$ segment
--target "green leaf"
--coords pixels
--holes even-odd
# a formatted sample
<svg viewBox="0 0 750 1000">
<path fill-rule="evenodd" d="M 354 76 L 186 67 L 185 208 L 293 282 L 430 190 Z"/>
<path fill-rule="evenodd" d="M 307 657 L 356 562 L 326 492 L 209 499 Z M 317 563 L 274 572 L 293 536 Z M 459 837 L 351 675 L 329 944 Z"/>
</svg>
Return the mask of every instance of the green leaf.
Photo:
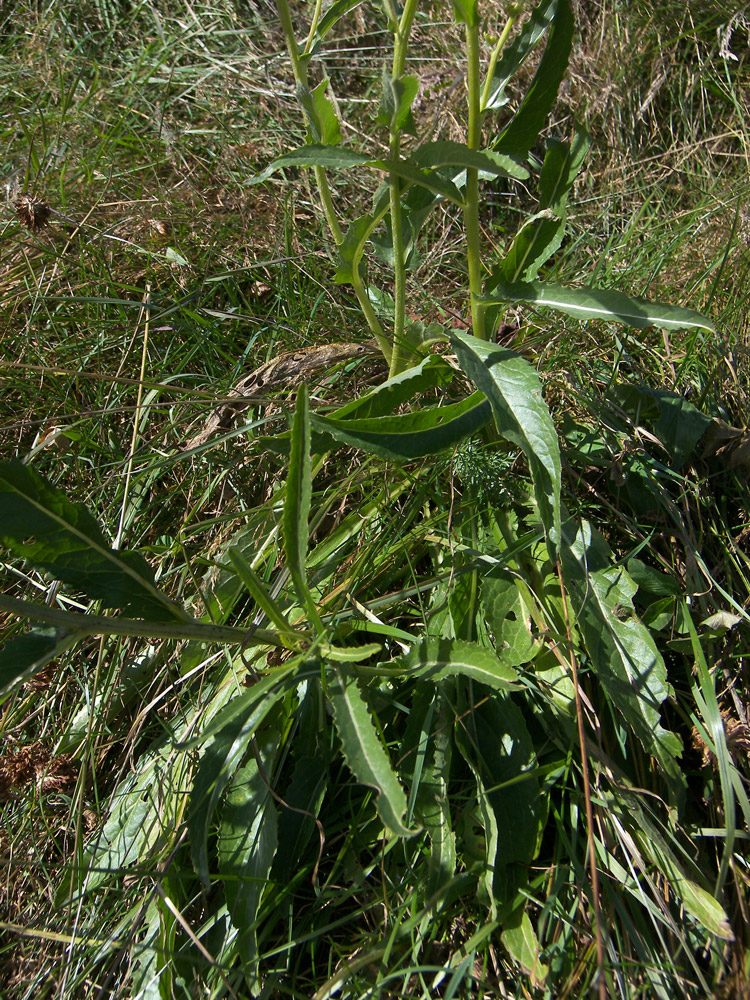
<svg viewBox="0 0 750 1000">
<path fill-rule="evenodd" d="M 302 84 L 298 84 L 296 91 L 297 98 L 304 111 L 308 124 L 310 135 L 315 142 L 324 144 L 328 146 L 336 146 L 341 140 L 340 124 L 333 104 L 326 94 L 329 81 L 325 79 L 311 91 Z"/>
<path fill-rule="evenodd" d="M 595 319 L 621 323 L 641 329 L 656 325 L 665 329 L 683 329 L 696 328 L 713 331 L 714 327 L 710 320 L 695 311 L 675 306 L 655 303 L 610 289 L 573 288 L 534 281 L 530 282 L 499 282 L 489 295 L 483 296 L 481 300 L 488 303 L 501 303 L 527 301 L 539 306 L 546 306 L 580 319 Z"/>
<path fill-rule="evenodd" d="M 351 401 L 338 408 L 328 416 L 333 419 L 370 418 L 392 414 L 403 404 L 413 400 L 416 396 L 429 390 L 448 385 L 456 376 L 456 370 L 440 354 L 429 354 L 417 365 L 387 380 L 376 387 L 372 392 Z"/>
<path fill-rule="evenodd" d="M 152 570 L 139 553 L 115 551 L 108 546 L 97 522 L 83 504 L 70 502 L 61 491 L 52 486 L 31 468 L 17 461 L 0 464 L 0 542 L 14 554 L 102 604 L 103 608 L 122 608 L 135 616 L 160 621 L 190 621 L 189 616 L 156 587 Z"/>
<path fill-rule="evenodd" d="M 591 143 L 590 136 L 583 130 L 579 129 L 570 145 L 554 138 L 548 138 L 546 142 L 547 149 L 539 180 L 540 200 L 540 209 L 550 209 L 559 217 L 564 215 L 567 205 L 568 197 L 574 181 L 582 165 Z"/>
<path fill-rule="evenodd" d="M 412 103 L 417 95 L 419 87 L 418 79 L 414 76 L 408 75 L 397 78 L 392 76 L 384 65 L 382 77 L 382 83 L 383 87 L 380 108 L 377 120 L 388 127 L 391 133 L 406 132 L 412 135 L 417 135 L 416 127 L 411 110 Z"/>
<path fill-rule="evenodd" d="M 393 459 L 413 459 L 431 455 L 454 445 L 485 425 L 491 416 L 491 410 L 482 393 L 475 393 L 459 403 L 425 409 L 400 415 L 357 419 L 336 419 L 315 414 L 311 415 L 311 424 L 315 431 L 329 436 L 342 444 L 363 449 L 370 453 Z"/>
<path fill-rule="evenodd" d="M 307 389 L 304 384 L 298 388 L 297 403 L 292 427 L 290 456 L 283 516 L 284 548 L 289 572 L 300 603 L 306 608 L 310 622 L 320 630 L 320 619 L 307 583 L 306 562 L 309 529 L 308 524 L 311 496 L 310 440 L 311 430 Z"/>
<path fill-rule="evenodd" d="M 694 452 L 697 445 L 713 422 L 713 418 L 704 414 L 682 396 L 677 393 L 656 389 L 643 385 L 618 385 L 613 387 L 612 394 L 618 405 L 623 408 L 636 424 L 650 424 L 656 436 L 672 457 L 672 467 L 679 470 Z"/>
<path fill-rule="evenodd" d="M 499 151 L 516 157 L 523 156 L 533 148 L 555 102 L 559 87 L 567 67 L 572 45 L 574 22 L 568 0 L 558 0 L 546 48 L 531 84 L 519 108 L 508 125 L 500 134 L 493 146 Z"/>
<path fill-rule="evenodd" d="M 557 434 L 548 409 L 542 397 L 540 382 L 532 367 L 516 353 L 455 330 L 451 340 L 462 369 L 489 400 L 499 433 L 521 449 L 529 462 L 539 512 L 549 544 L 555 546 L 559 543 L 561 518 L 560 508 L 561 464 Z"/>
<path fill-rule="evenodd" d="M 505 92 L 508 84 L 538 42 L 547 31 L 555 16 L 558 0 L 544 0 L 535 6 L 528 20 L 513 40 L 506 45 L 494 69 L 488 99 L 482 110 L 493 110 L 504 106 L 508 101 Z"/>
<path fill-rule="evenodd" d="M 387 828 L 400 837 L 408 837 L 417 833 L 419 829 L 408 829 L 402 821 L 407 809 L 407 801 L 387 754 L 378 736 L 369 713 L 367 705 L 354 677 L 343 669 L 336 667 L 329 672 L 328 694 L 333 707 L 335 725 L 342 743 L 342 750 L 348 766 L 358 781 L 377 790 L 376 806 L 380 819 Z"/>
<path fill-rule="evenodd" d="M 504 663 L 514 667 L 531 661 L 544 646 L 532 633 L 530 610 L 526 605 L 524 597 L 512 573 L 504 571 L 495 571 L 482 579 L 481 599 L 486 619 L 492 634 L 494 646 Z"/>
<path fill-rule="evenodd" d="M 548 968 L 541 960 L 542 949 L 527 913 L 522 909 L 518 909 L 510 920 L 506 922 L 501 937 L 502 941 L 511 958 L 517 962 L 525 975 L 530 978 L 532 987 L 539 989 L 543 987 L 548 973 Z"/>
<path fill-rule="evenodd" d="M 584 521 L 571 541 L 574 526 L 569 522 L 566 526 L 565 544 L 562 548 L 562 559 L 566 582 L 571 594 L 570 614 L 582 636 L 592 669 L 608 696 L 613 710 L 627 721 L 646 751 L 657 759 L 677 796 L 684 780 L 674 759 L 683 751 L 679 737 L 661 727 L 660 706 L 670 692 L 665 664 L 649 632 L 633 612 L 632 598 L 637 588 L 622 565 L 616 565 L 606 541 Z"/>
<path fill-rule="evenodd" d="M 0 700 L 3 700 L 19 686 L 27 681 L 39 670 L 77 642 L 81 634 L 69 632 L 63 629 L 40 625 L 33 628 L 26 634 L 8 641 L 0 650 Z"/>
<path fill-rule="evenodd" d="M 352 222 L 345 233 L 343 241 L 337 248 L 338 256 L 338 266 L 333 279 L 340 284 L 353 283 L 358 265 L 363 255 L 364 247 L 378 220 L 372 215 L 365 215 Z"/>
<path fill-rule="evenodd" d="M 348 13 L 361 5 L 362 0 L 335 0 L 335 1 L 320 20 L 315 36 L 317 40 L 322 40 L 332 27 Z"/>
<path fill-rule="evenodd" d="M 288 152 L 275 160 L 254 179 L 253 183 L 259 183 L 266 180 L 274 171 L 288 166 L 301 167 L 311 167 L 318 166 L 328 169 L 346 169 L 354 167 L 368 167 L 397 176 L 411 184 L 415 184 L 441 195 L 459 206 L 463 206 L 463 197 L 454 183 L 432 170 L 424 169 L 406 159 L 401 159 L 394 161 L 373 158 L 345 147 L 317 144 L 313 143 Z"/>
<path fill-rule="evenodd" d="M 479 23 L 478 0 L 452 0 L 452 4 L 456 19 L 459 23 L 463 23 L 470 27 L 476 27 Z"/>
<path fill-rule="evenodd" d="M 208 838 L 215 811 L 224 790 L 239 766 L 257 729 L 284 692 L 281 687 L 267 693 L 259 702 L 257 697 L 251 701 L 252 711 L 239 717 L 235 715 L 214 737 L 205 749 L 195 773 L 191 791 L 188 815 L 188 828 L 194 869 L 206 888 L 210 884 L 208 861 Z"/>
<path fill-rule="evenodd" d="M 223 881 L 228 913 L 233 925 L 240 932 L 238 945 L 243 964 L 243 973 L 252 992 L 258 989 L 258 949 L 257 934 L 259 908 L 277 848 L 278 815 L 269 786 L 273 753 L 260 754 L 265 774 L 260 769 L 257 761 L 253 760 L 236 772 L 229 785 L 221 813 L 217 842 L 219 873 Z"/>
<path fill-rule="evenodd" d="M 560 247 L 564 239 L 566 224 L 565 219 L 555 217 L 548 210 L 537 214 L 525 223 L 516 235 L 511 246 L 501 264 L 493 270 L 491 278 L 486 283 L 485 289 L 488 294 L 501 283 L 533 280 L 537 275 L 540 268 Z"/>
<path fill-rule="evenodd" d="M 493 270 L 492 277 L 486 282 L 485 290 L 488 294 L 500 282 L 530 281 L 536 277 L 541 266 L 559 249 L 565 234 L 565 215 L 568 196 L 575 177 L 579 170 L 589 146 L 589 140 L 585 133 L 577 132 L 572 148 L 565 143 L 553 139 L 547 140 L 547 150 L 540 177 L 540 212 L 527 221 L 517 234 L 509 250 L 501 264 Z"/>
<path fill-rule="evenodd" d="M 443 167 L 455 167 L 462 171 L 473 167 L 489 177 L 506 177 L 518 179 L 528 179 L 529 171 L 514 157 L 502 154 L 490 149 L 484 150 L 475 150 L 462 143 L 448 140 L 440 140 L 423 144 L 415 149 L 409 156 L 409 160 L 417 166 L 434 170 Z"/>
<path fill-rule="evenodd" d="M 417 644 L 404 656 L 394 661 L 395 665 L 404 669 L 411 675 L 436 682 L 447 677 L 456 676 L 466 677 L 499 691 L 506 691 L 517 687 L 518 675 L 511 665 L 488 648 L 462 640 L 430 637 Z"/>
</svg>

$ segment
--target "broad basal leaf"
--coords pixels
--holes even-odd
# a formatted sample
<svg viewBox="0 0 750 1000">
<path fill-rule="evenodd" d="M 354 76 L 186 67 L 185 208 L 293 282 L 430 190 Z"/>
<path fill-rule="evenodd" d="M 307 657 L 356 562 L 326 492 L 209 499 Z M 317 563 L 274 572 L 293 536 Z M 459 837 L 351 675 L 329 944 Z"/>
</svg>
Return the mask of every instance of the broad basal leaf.
<svg viewBox="0 0 750 1000">
<path fill-rule="evenodd" d="M 206 747 L 196 771 L 190 796 L 188 819 L 189 841 L 191 846 L 194 869 L 205 886 L 209 886 L 208 837 L 216 809 L 225 788 L 232 778 L 246 753 L 257 729 L 284 692 L 280 686 L 269 692 L 260 702 L 256 702 L 250 714 L 235 715 L 215 736 Z"/>
<path fill-rule="evenodd" d="M 15 555 L 101 603 L 103 607 L 125 609 L 135 616 L 161 621 L 175 620 L 188 621 L 189 616 L 157 588 L 152 570 L 141 555 L 133 552 L 116 551 L 109 547 L 97 522 L 83 504 L 69 501 L 62 492 L 50 484 L 31 468 L 17 461 L 0 464 L 0 542 Z"/>
<path fill-rule="evenodd" d="M 534 281 L 526 282 L 498 282 L 490 293 L 482 297 L 482 301 L 489 303 L 503 303 L 525 301 L 557 310 L 579 319 L 595 319 L 621 323 L 640 329 L 656 326 L 666 329 L 683 329 L 696 328 L 713 331 L 714 327 L 710 320 L 695 311 L 671 305 L 655 303 L 610 289 L 572 288 Z"/>
<path fill-rule="evenodd" d="M 405 826 L 403 820 L 407 807 L 406 797 L 390 762 L 388 755 L 379 738 L 363 696 L 354 677 L 343 668 L 336 667 L 329 671 L 328 693 L 333 706 L 335 726 L 341 740 L 343 753 L 347 764 L 358 781 L 377 790 L 376 807 L 381 820 L 390 831 L 401 837 L 409 837 L 419 831 Z"/>
<path fill-rule="evenodd" d="M 522 449 L 529 463 L 539 512 L 549 544 L 555 545 L 559 542 L 561 517 L 560 510 L 561 464 L 557 434 L 548 409 L 542 397 L 540 382 L 533 368 L 517 354 L 456 330 L 450 339 L 465 373 L 488 398 L 499 433 Z"/>
</svg>

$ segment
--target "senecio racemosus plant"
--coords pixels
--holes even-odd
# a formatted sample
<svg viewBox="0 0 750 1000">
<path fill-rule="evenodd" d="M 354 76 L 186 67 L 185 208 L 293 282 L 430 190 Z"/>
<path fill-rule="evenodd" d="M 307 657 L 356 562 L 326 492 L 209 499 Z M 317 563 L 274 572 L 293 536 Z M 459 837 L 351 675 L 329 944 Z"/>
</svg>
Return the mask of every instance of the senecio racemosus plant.
<svg viewBox="0 0 750 1000">
<path fill-rule="evenodd" d="M 333 995 L 359 967 L 390 975 L 389 956 L 421 954 L 415 941 L 429 942 L 433 919 L 458 906 L 479 914 L 480 927 L 436 976 L 470 984 L 476 951 L 496 931 L 506 955 L 531 988 L 554 990 L 575 980 L 579 996 L 597 976 L 599 992 L 630 996 L 629 976 L 663 998 L 675 995 L 669 966 L 647 941 L 669 948 L 709 996 L 694 948 L 733 937 L 720 903 L 731 852 L 730 833 L 716 877 L 709 885 L 675 830 L 685 784 L 678 763 L 680 739 L 662 725 L 661 707 L 670 692 L 665 663 L 633 609 L 634 581 L 591 525 L 568 518 L 562 502 L 559 440 L 536 374 L 523 358 L 489 341 L 504 306 L 519 301 L 631 325 L 712 328 L 699 314 L 601 289 L 561 287 L 538 281 L 539 269 L 562 244 L 568 195 L 589 141 L 579 132 L 570 143 L 549 139 L 539 175 L 539 211 L 524 224 L 499 260 L 483 261 L 479 227 L 480 181 L 485 177 L 530 178 L 534 149 L 567 65 L 574 25 L 567 0 L 542 0 L 524 21 L 522 5 L 512 5 L 483 76 L 480 64 L 481 13 L 473 0 L 453 4 L 467 41 L 467 143 L 432 141 L 403 152 L 402 135 L 419 132 L 411 110 L 418 82 L 404 71 L 417 4 L 385 7 L 394 45 L 377 117 L 388 130 L 388 157 L 346 148 L 327 79 L 312 87 L 308 75 L 323 37 L 356 3 L 340 0 L 325 12 L 316 4 L 306 43 L 299 47 L 288 5 L 279 7 L 310 142 L 275 161 L 259 180 L 286 166 L 311 166 L 338 255 L 337 280 L 351 285 L 391 371 L 384 385 L 326 415 L 311 412 L 305 387 L 300 390 L 290 434 L 288 479 L 277 495 L 289 592 L 286 605 L 258 574 L 278 553 L 258 545 L 255 527 L 234 537 L 205 587 L 211 615 L 199 622 L 163 594 L 139 554 L 111 550 L 92 517 L 19 463 L 0 467 L 0 538 L 10 550 L 108 607 L 132 613 L 132 618 L 72 614 L 0 597 L 0 608 L 46 625 L 6 645 L 0 656 L 0 693 L 6 693 L 88 634 L 147 636 L 190 642 L 180 654 L 183 678 L 202 668 L 202 644 L 233 644 L 242 650 L 196 709 L 185 713 L 117 788 L 107 818 L 61 884 L 59 903 L 76 909 L 133 865 L 173 871 L 138 910 L 138 952 L 132 968 L 133 996 L 151 996 L 157 981 L 185 996 L 196 954 L 175 945 L 175 915 L 211 886 L 198 939 L 209 942 L 214 964 L 205 974 L 218 991 L 237 970 L 254 994 L 264 986 L 263 942 L 286 914 L 301 869 L 317 884 L 326 828 L 341 822 L 337 809 L 336 746 L 363 792 L 354 828 L 372 831 L 364 851 L 378 855 L 385 831 L 384 868 L 410 910 L 315 994 Z M 531 495 L 508 510 L 479 497 L 447 573 L 439 558 L 423 589 L 426 615 L 418 634 L 344 603 L 336 568 L 363 536 L 377 565 L 379 506 L 349 513 L 317 552 L 308 552 L 314 458 L 342 444 L 397 462 L 446 452 L 491 423 L 529 462 Z M 431 210 L 447 199 L 463 211 L 471 334 L 406 322 L 406 272 L 415 242 Z M 711 678 L 697 650 L 700 673 L 697 716 L 724 767 L 722 789 L 727 814 L 750 809 L 728 758 Z M 327 179 L 330 169 L 371 168 L 385 176 L 368 212 L 342 224 Z M 510 80 L 536 44 L 547 42 L 529 91 L 507 123 L 488 139 Z M 475 393 L 422 408 L 418 397 L 448 387 L 457 371 L 444 357 L 425 351 L 429 337 L 447 339 Z M 393 295 L 366 283 L 361 264 L 368 245 L 393 264 Z M 412 494 L 415 524 L 427 502 L 409 478 L 385 493 L 405 517 Z M 248 593 L 259 610 L 251 627 L 222 624 Z M 192 874 L 177 862 L 185 816 Z M 614 738 L 591 726 L 606 712 L 614 721 Z M 237 687 L 236 663 L 250 666 L 252 684 Z M 577 671 L 587 665 L 586 723 Z M 588 783 L 595 754 L 596 800 Z"/>
</svg>

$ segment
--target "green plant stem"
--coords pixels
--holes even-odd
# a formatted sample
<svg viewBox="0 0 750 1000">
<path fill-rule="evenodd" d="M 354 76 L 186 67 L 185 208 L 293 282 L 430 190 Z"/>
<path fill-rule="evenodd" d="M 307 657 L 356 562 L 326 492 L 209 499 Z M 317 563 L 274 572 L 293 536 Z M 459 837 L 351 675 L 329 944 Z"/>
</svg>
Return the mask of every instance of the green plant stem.
<svg viewBox="0 0 750 1000">
<path fill-rule="evenodd" d="M 312 45 L 320 14 L 320 3 L 316 3 L 314 14 L 304 56 L 300 54 L 287 0 L 277 0 L 277 7 L 286 41 L 296 85 L 309 90 L 307 71 L 307 51 Z M 390 343 L 375 312 L 359 275 L 356 281 L 352 281 L 352 286 L 371 333 L 382 351 L 387 362 L 391 364 L 392 356 Z M 326 173 L 323 167 L 316 166 L 313 171 L 327 224 L 336 246 L 340 246 L 344 237 L 337 215 Z M 308 141 L 312 137 L 308 127 Z"/>
<path fill-rule="evenodd" d="M 478 169 L 468 168 L 466 183 L 466 204 L 464 210 L 467 250 L 467 266 L 469 281 L 471 322 L 473 335 L 481 339 L 486 339 L 484 306 L 477 300 L 482 292 L 481 249 L 480 241 Z M 479 149 L 481 136 L 479 48 L 479 26 L 466 25 L 468 122 L 467 143 L 470 149 Z"/>
<path fill-rule="evenodd" d="M 499 56 L 506 43 L 509 36 L 519 16 L 521 10 L 520 5 L 510 9 L 509 16 L 507 21 L 496 44 L 491 56 L 480 101 L 480 111 L 485 111 L 488 102 L 492 86 L 492 82 Z"/>
<path fill-rule="evenodd" d="M 35 603 L 0 595 L 0 610 L 30 621 L 42 622 L 64 629 L 81 637 L 88 635 L 120 635 L 154 639 L 158 638 L 196 641 L 225 644 L 268 645 L 283 648 L 288 648 L 276 632 L 264 629 L 256 629 L 252 632 L 246 628 L 214 625 L 197 622 L 164 622 L 105 616 L 64 611 Z M 300 641 L 306 637 L 300 632 Z"/>
<path fill-rule="evenodd" d="M 401 203 L 402 192 L 400 178 L 391 172 L 389 179 L 389 187 L 393 256 L 394 260 L 394 310 L 393 347 L 390 365 L 390 377 L 399 374 L 408 364 L 408 351 L 405 336 L 406 272 Z M 408 0 L 395 31 L 393 66 L 393 80 L 399 80 L 404 72 L 408 47 L 408 41 L 417 6 L 417 0 Z M 401 129 L 392 124 L 389 144 L 391 161 L 397 162 L 401 155 Z"/>
</svg>

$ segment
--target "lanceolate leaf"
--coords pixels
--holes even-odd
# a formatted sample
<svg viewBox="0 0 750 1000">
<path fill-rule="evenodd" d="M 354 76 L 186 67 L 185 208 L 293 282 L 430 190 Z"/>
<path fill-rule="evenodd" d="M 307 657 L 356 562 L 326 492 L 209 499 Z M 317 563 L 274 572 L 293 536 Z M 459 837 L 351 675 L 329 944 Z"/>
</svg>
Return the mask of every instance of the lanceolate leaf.
<svg viewBox="0 0 750 1000">
<path fill-rule="evenodd" d="M 416 184 L 441 195 L 459 206 L 463 206 L 463 199 L 456 185 L 433 170 L 421 168 L 407 159 L 401 159 L 394 161 L 373 158 L 350 149 L 334 145 L 309 144 L 287 153 L 278 158 L 254 179 L 254 183 L 259 183 L 267 179 L 273 172 L 286 166 L 305 167 L 318 166 L 329 169 L 344 169 L 360 166 L 364 166 L 395 175 L 412 184 Z"/>
<path fill-rule="evenodd" d="M 70 502 L 61 491 L 52 486 L 31 468 L 15 461 L 0 464 L 0 542 L 14 554 L 101 603 L 104 608 L 123 608 L 136 616 L 161 621 L 189 621 L 189 616 L 157 588 L 151 568 L 138 553 L 116 551 L 109 547 L 95 519 L 83 504 Z"/>
<path fill-rule="evenodd" d="M 194 868 L 204 885 L 209 886 L 208 837 L 214 814 L 222 794 L 247 752 L 251 740 L 262 721 L 283 694 L 283 688 L 278 687 L 256 704 L 250 713 L 235 717 L 219 731 L 204 751 L 196 772 L 191 792 L 188 819 L 188 827 Z"/>
<path fill-rule="evenodd" d="M 333 146 L 337 145 L 341 139 L 340 124 L 334 107 L 330 99 L 326 95 L 329 80 L 325 79 L 311 91 L 301 84 L 297 87 L 296 96 L 306 116 L 310 135 L 315 142 Z"/>
<path fill-rule="evenodd" d="M 536 277 L 540 268 L 561 246 L 565 233 L 565 219 L 554 216 L 551 212 L 545 211 L 533 217 L 520 229 L 500 266 L 494 270 L 492 276 L 487 282 L 485 291 L 489 292 L 502 282 L 528 281 Z"/>
<path fill-rule="evenodd" d="M 520 282 L 499 282 L 488 295 L 483 296 L 482 301 L 489 303 L 503 303 L 525 301 L 555 309 L 579 319 L 594 319 L 621 323 L 641 329 L 654 326 L 670 329 L 698 328 L 713 331 L 715 326 L 706 317 L 695 311 L 671 305 L 655 303 L 610 289 L 572 288 L 535 281 Z"/>
<path fill-rule="evenodd" d="M 483 394 L 478 392 L 459 403 L 419 410 L 407 414 L 361 419 L 338 419 L 312 414 L 311 419 L 312 429 L 321 434 L 326 434 L 342 444 L 360 448 L 370 453 L 393 459 L 413 459 L 432 454 L 453 446 L 485 425 L 491 417 L 491 410 Z"/>
<path fill-rule="evenodd" d="M 683 780 L 675 759 L 683 751 L 679 738 L 662 727 L 660 719 L 661 704 L 669 694 L 666 667 L 648 630 L 633 613 L 632 598 L 637 588 L 622 565 L 616 565 L 606 541 L 584 521 L 572 540 L 573 524 L 566 524 L 566 539 L 561 551 L 566 582 L 570 591 L 571 617 L 582 636 L 592 669 L 609 697 L 613 710 L 624 717 L 646 750 L 658 760 L 676 796 Z"/>
<path fill-rule="evenodd" d="M 564 214 L 572 185 L 581 167 L 590 146 L 590 138 L 584 130 L 577 131 L 571 144 L 552 138 L 547 140 L 547 150 L 539 179 L 540 197 L 540 209 L 548 208 L 560 217 Z"/>
<path fill-rule="evenodd" d="M 458 373 L 440 354 L 429 354 L 416 366 L 405 371 L 382 383 L 371 392 L 347 403 L 335 410 L 330 416 L 335 419 L 369 418 L 393 414 L 401 404 L 412 400 L 419 394 L 431 389 L 448 385 Z"/>
<path fill-rule="evenodd" d="M 549 543 L 555 546 L 559 542 L 561 517 L 560 510 L 561 464 L 557 434 L 548 409 L 542 397 L 539 379 L 529 364 L 515 353 L 456 330 L 451 339 L 460 364 L 465 373 L 488 397 L 499 433 L 522 449 L 529 463 L 541 519 Z"/>
<path fill-rule="evenodd" d="M 462 143 L 448 140 L 441 140 L 424 144 L 413 151 L 409 159 L 418 166 L 434 170 L 443 167 L 454 167 L 460 170 L 474 168 L 490 176 L 500 176 L 526 180 L 529 176 L 529 172 L 516 158 L 498 153 L 492 150 L 475 150 Z"/>
<path fill-rule="evenodd" d="M 287 489 L 283 517 L 284 548 L 290 575 L 301 604 L 306 607 L 310 622 L 319 625 L 319 617 L 307 584 L 306 569 L 306 558 L 308 543 L 308 524 L 311 495 L 310 442 L 310 417 L 306 385 L 299 387 L 292 431 Z"/>
<path fill-rule="evenodd" d="M 568 0 L 558 0 L 550 33 L 545 51 L 531 85 L 518 110 L 507 127 L 503 130 L 494 146 L 498 151 L 515 156 L 522 156 L 532 149 L 554 105 L 560 84 L 568 64 L 572 43 L 574 23 Z"/>
<path fill-rule="evenodd" d="M 258 967 L 257 927 L 260 904 L 277 848 L 278 815 L 269 786 L 273 756 L 268 753 L 261 755 L 264 774 L 255 759 L 235 773 L 228 788 L 221 814 L 217 844 L 218 858 L 230 919 L 239 932 L 239 950 L 242 957 L 245 977 L 251 989 L 257 987 Z"/>
<path fill-rule="evenodd" d="M 333 706 L 336 729 L 342 742 L 343 753 L 349 767 L 358 781 L 377 790 L 376 806 L 381 820 L 388 829 L 399 836 L 408 837 L 419 831 L 405 827 L 403 820 L 407 807 L 406 797 L 393 769 L 385 749 L 381 743 L 369 713 L 366 703 L 354 677 L 343 668 L 330 669 L 328 691 Z"/>
<path fill-rule="evenodd" d="M 378 121 L 386 126 L 393 132 L 405 131 L 412 135 L 416 135 L 416 128 L 411 109 L 412 104 L 418 92 L 419 86 L 417 78 L 411 75 L 393 78 L 384 65 L 382 80 L 383 88 L 380 111 L 378 117 Z"/>
<path fill-rule="evenodd" d="M 464 676 L 498 690 L 506 691 L 517 687 L 518 675 L 514 669 L 489 649 L 470 642 L 454 639 L 444 639 L 435 637 L 424 640 L 395 663 L 402 666 L 413 676 L 428 678 L 435 682 L 450 676 Z"/>
<path fill-rule="evenodd" d="M 534 47 L 547 31 L 555 15 L 558 0 L 542 0 L 533 10 L 529 19 L 518 34 L 505 48 L 494 70 L 488 98 L 483 110 L 491 110 L 499 108 L 506 104 L 508 100 L 505 94 L 506 87 Z"/>
</svg>

